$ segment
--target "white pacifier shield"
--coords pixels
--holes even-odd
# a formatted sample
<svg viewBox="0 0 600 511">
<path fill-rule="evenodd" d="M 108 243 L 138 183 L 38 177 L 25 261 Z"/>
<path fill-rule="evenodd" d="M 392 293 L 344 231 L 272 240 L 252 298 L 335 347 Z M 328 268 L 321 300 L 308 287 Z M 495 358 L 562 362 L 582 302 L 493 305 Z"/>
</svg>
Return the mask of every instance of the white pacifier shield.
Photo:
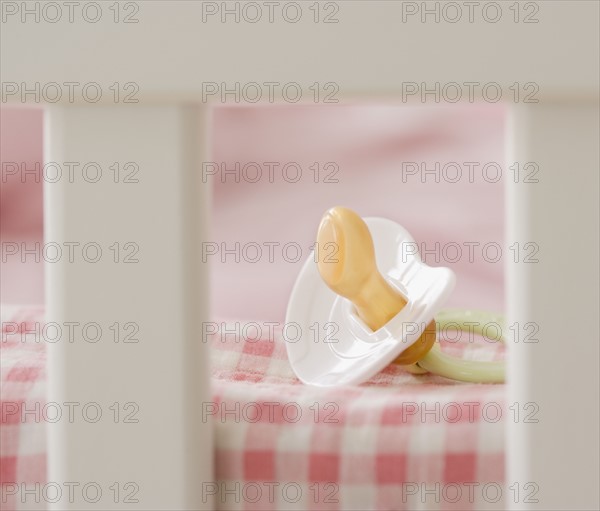
<svg viewBox="0 0 600 511">
<path fill-rule="evenodd" d="M 312 253 L 305 263 L 295 284 L 288 304 L 284 334 L 288 357 L 295 374 L 303 383 L 321 386 L 331 386 L 363 383 L 388 365 L 404 351 L 418 340 L 426 326 L 430 323 L 454 288 L 455 274 L 448 268 L 432 268 L 423 263 L 416 252 L 416 244 L 408 232 L 396 222 L 381 218 L 364 218 L 372 236 L 375 250 L 377 267 L 386 280 L 404 296 L 408 303 L 401 311 L 377 331 L 372 331 L 356 314 L 352 303 L 329 289 L 322 279 Z"/>
</svg>

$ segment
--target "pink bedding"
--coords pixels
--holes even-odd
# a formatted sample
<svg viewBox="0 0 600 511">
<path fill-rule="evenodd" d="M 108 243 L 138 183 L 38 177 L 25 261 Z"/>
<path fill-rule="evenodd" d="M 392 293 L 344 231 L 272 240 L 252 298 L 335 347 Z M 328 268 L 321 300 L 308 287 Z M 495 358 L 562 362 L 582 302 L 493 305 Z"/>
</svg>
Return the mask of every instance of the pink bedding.
<svg viewBox="0 0 600 511">
<path fill-rule="evenodd" d="M 203 417 L 215 424 L 215 463 L 217 480 L 213 483 L 201 482 L 205 497 L 215 496 L 218 509 L 302 510 L 397 509 L 461 509 L 504 508 L 504 428 L 507 413 L 503 385 L 459 384 L 432 375 L 414 376 L 393 365 L 363 385 L 326 390 L 302 385 L 294 376 L 285 354 L 285 345 L 278 327 L 270 337 L 266 327 L 260 340 L 251 329 L 246 340 L 222 333 L 235 330 L 235 323 L 217 322 L 218 331 L 208 339 L 212 371 L 212 400 L 202 405 Z M 53 418 L 57 406 L 46 402 L 46 342 L 36 342 L 35 327 L 44 323 L 42 308 L 3 308 L 1 403 L 2 417 L 0 459 L 3 509 L 31 509 L 39 498 L 37 509 L 45 509 L 44 495 L 53 490 L 46 477 L 45 423 Z M 483 360 L 501 360 L 505 354 L 502 345 L 484 341 L 472 342 L 444 342 L 444 349 L 456 355 Z M 112 498 L 107 490 L 103 498 Z"/>
</svg>

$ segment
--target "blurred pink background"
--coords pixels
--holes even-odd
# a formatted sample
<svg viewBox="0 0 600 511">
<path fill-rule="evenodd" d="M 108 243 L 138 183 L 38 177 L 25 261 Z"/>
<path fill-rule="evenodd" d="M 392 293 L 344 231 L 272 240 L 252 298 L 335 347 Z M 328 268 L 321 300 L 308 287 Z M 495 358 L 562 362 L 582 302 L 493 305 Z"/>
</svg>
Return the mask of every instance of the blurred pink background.
<svg viewBox="0 0 600 511">
<path fill-rule="evenodd" d="M 489 262 L 497 256 L 493 246 L 486 252 L 481 251 L 486 242 L 503 246 L 504 226 L 503 180 L 507 178 L 504 162 L 504 109 L 497 105 L 403 106 L 375 105 L 224 107 L 213 110 L 212 163 L 205 167 L 204 178 L 214 187 L 211 230 L 207 240 L 218 253 L 205 256 L 211 267 L 212 317 L 283 321 L 290 291 L 313 242 L 321 215 L 331 206 L 344 204 L 364 216 L 384 216 L 405 225 L 417 243 L 427 264 L 450 266 L 457 274 L 457 286 L 448 306 L 504 310 L 503 261 Z M 2 170 L 0 220 L 2 243 L 43 241 L 42 185 L 30 174 L 22 184 L 21 175 L 11 176 L 4 171 L 6 162 L 25 163 L 28 169 L 42 160 L 42 110 L 6 108 L 1 109 Z M 25 265 L 13 256 L 2 262 L 1 303 L 43 303 L 43 263 L 36 264 L 31 256 Z M 463 175 L 451 183 L 433 174 L 403 174 L 403 166 L 412 162 L 433 170 L 437 164 L 457 163 Z M 503 178 L 492 184 L 496 167 L 490 167 L 487 181 L 481 171 L 488 161 L 503 165 Z M 241 254 L 258 261 L 236 261 L 232 252 L 222 261 L 222 248 L 234 250 L 238 241 Z M 456 166 L 447 167 L 446 177 L 456 179 Z M 237 162 L 241 172 L 222 173 L 219 166 L 235 170 Z M 256 166 L 243 167 L 250 162 L 258 163 L 263 175 L 258 177 Z M 470 177 L 467 162 L 479 162 Z M 268 162 L 276 162 L 270 175 Z M 470 258 L 468 244 L 474 248 Z"/>
</svg>

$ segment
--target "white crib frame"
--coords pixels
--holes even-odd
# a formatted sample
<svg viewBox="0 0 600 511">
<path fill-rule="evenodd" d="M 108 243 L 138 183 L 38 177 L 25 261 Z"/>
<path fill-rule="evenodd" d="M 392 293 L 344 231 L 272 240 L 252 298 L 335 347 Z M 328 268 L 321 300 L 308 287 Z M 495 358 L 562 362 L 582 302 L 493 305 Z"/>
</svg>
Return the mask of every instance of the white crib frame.
<svg viewBox="0 0 600 511">
<path fill-rule="evenodd" d="M 48 481 L 141 481 L 140 504 L 115 503 L 113 509 L 212 509 L 215 504 L 203 498 L 201 483 L 213 480 L 211 426 L 200 417 L 198 403 L 209 399 L 205 346 L 198 343 L 201 321 L 208 318 L 207 269 L 199 260 L 199 242 L 207 236 L 209 194 L 200 180 L 199 163 L 208 159 L 205 125 L 208 103 L 201 100 L 202 82 L 298 82 L 306 93 L 313 83 L 337 82 L 342 99 L 397 99 L 401 82 L 498 82 L 506 92 L 513 82 L 539 84 L 539 104 L 512 103 L 507 161 L 539 163 L 541 181 L 531 186 L 507 180 L 507 245 L 532 241 L 540 244 L 539 264 L 522 264 L 506 259 L 508 324 L 534 322 L 540 326 L 539 344 L 510 343 L 508 401 L 521 407 L 530 401 L 539 404 L 538 424 L 507 420 L 507 484 L 538 483 L 537 505 L 507 499 L 513 509 L 595 509 L 599 508 L 598 327 L 598 166 L 598 2 L 538 1 L 538 24 L 476 22 L 471 24 L 401 22 L 406 2 L 339 2 L 338 24 L 290 24 L 282 20 L 269 24 L 202 22 L 202 2 L 137 2 L 139 23 L 24 23 L 2 20 L 2 78 L 5 83 L 99 82 L 106 95 L 97 105 L 65 98 L 48 109 L 46 139 L 46 161 L 137 161 L 140 165 L 140 183 L 127 190 L 103 181 L 91 187 L 85 182 L 46 184 L 45 224 L 47 241 L 138 242 L 140 262 L 133 266 L 61 262 L 47 265 L 47 313 L 52 321 L 138 321 L 141 341 L 136 345 L 64 343 L 52 346 L 49 373 L 49 401 L 137 401 L 141 420 L 129 429 L 123 425 L 60 422 L 50 427 Z M 138 105 L 110 102 L 108 88 L 112 83 L 136 82 L 139 86 Z M 2 100 L 21 105 L 18 95 Z M 160 471 L 151 463 L 160 458 Z M 41 101 L 29 95 L 28 104 Z"/>
</svg>

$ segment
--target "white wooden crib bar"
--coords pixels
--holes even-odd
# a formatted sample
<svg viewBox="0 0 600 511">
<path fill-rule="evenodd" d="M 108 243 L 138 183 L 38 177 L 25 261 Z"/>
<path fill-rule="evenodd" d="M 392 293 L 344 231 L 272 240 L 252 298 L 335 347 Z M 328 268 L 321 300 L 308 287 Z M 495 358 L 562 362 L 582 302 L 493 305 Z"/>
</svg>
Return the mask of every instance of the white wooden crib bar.
<svg viewBox="0 0 600 511">
<path fill-rule="evenodd" d="M 289 101 L 281 95 L 282 84 L 299 83 L 305 97 L 313 98 L 314 84 L 336 83 L 343 101 L 382 98 L 400 102 L 407 83 L 498 83 L 512 107 L 507 162 L 538 162 L 540 181 L 532 186 L 507 180 L 507 244 L 535 242 L 541 247 L 537 265 L 506 260 L 508 324 L 538 323 L 540 343 L 510 343 L 508 403 L 538 403 L 540 423 L 509 422 L 507 483 L 537 482 L 539 503 L 511 502 L 514 509 L 597 509 L 599 472 L 598 363 L 598 228 L 598 61 L 599 4 L 594 1 L 530 1 L 538 8 L 537 23 L 507 22 L 512 3 L 498 3 L 505 19 L 495 24 L 475 12 L 475 22 L 451 23 L 442 14 L 428 14 L 422 23 L 420 9 L 442 9 L 440 3 L 334 1 L 337 23 L 314 23 L 314 3 L 300 2 L 304 18 L 292 24 L 275 11 L 275 22 L 252 23 L 232 13 L 222 23 L 220 8 L 235 8 L 236 2 L 144 1 L 117 4 L 99 3 L 103 18 L 91 23 L 75 11 L 75 21 L 34 18 L 44 2 L 2 2 L 2 103 L 47 103 L 46 160 L 62 162 L 137 163 L 139 183 L 120 186 L 105 180 L 92 186 L 82 181 L 46 184 L 45 225 L 47 242 L 97 242 L 109 255 L 96 264 L 65 260 L 47 266 L 47 315 L 56 322 L 92 320 L 106 326 L 130 321 L 139 324 L 139 343 L 59 344 L 51 352 L 49 375 L 50 401 L 138 402 L 141 421 L 135 424 L 50 423 L 48 481 L 140 481 L 140 504 L 114 503 L 115 509 L 213 509 L 213 503 L 202 498 L 200 482 L 212 480 L 211 425 L 201 421 L 198 403 L 209 398 L 205 346 L 201 342 L 200 322 L 208 318 L 207 270 L 199 255 L 200 242 L 207 237 L 209 192 L 199 178 L 201 162 L 208 160 L 208 105 L 222 103 L 221 89 L 276 81 L 275 101 Z M 514 101 L 514 84 L 536 83 L 538 104 Z M 57 102 L 49 84 L 54 82 L 67 92 L 66 81 L 78 84 L 73 99 L 66 94 Z M 114 263 L 113 258 L 131 255 L 131 242 L 137 244 L 137 264 Z M 92 103 L 96 86 L 79 93 L 89 83 L 99 84 L 103 98 Z M 136 23 L 121 22 L 134 8 Z M 235 92 L 225 95 L 226 102 L 235 102 Z"/>
</svg>

